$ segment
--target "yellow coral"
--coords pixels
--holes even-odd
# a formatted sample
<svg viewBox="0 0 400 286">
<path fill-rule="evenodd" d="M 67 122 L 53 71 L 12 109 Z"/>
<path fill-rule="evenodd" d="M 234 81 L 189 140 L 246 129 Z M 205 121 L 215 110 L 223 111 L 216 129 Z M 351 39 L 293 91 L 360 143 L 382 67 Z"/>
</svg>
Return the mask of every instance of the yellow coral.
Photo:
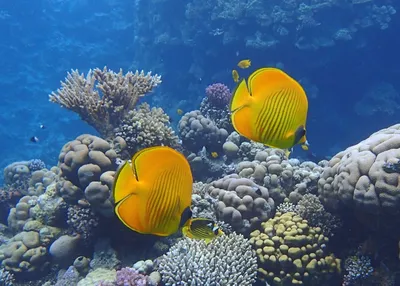
<svg viewBox="0 0 400 286">
<path fill-rule="evenodd" d="M 284 213 L 277 212 L 274 218 L 267 221 L 261 224 L 261 229 L 252 232 L 250 241 L 256 251 L 258 257 L 259 267 L 258 271 L 260 279 L 266 280 L 273 285 L 322 285 L 321 283 L 327 276 L 327 272 L 332 274 L 340 272 L 340 260 L 331 255 L 325 254 L 326 243 L 330 240 L 323 235 L 321 228 L 309 226 L 307 221 L 292 212 Z"/>
</svg>

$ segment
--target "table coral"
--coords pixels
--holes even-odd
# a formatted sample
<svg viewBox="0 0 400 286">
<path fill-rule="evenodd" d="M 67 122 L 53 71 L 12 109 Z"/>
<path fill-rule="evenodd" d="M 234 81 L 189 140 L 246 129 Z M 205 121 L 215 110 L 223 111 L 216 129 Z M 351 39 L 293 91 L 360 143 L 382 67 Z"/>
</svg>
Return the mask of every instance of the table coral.
<svg viewBox="0 0 400 286">
<path fill-rule="evenodd" d="M 61 83 L 61 88 L 49 95 L 49 100 L 77 113 L 82 119 L 92 126 L 101 134 L 106 137 L 111 136 L 115 128 L 119 126 L 127 113 L 134 108 L 139 98 L 150 92 L 161 83 L 161 77 L 158 75 L 145 74 L 143 71 L 129 72 L 123 75 L 122 68 L 117 74 L 105 66 L 103 70 L 97 68 L 89 71 L 87 75 L 79 74 L 78 70 L 72 70 L 72 72 L 67 74 L 65 81 Z"/>
<path fill-rule="evenodd" d="M 158 261 L 158 269 L 162 276 L 162 281 L 167 285 L 218 285 L 233 286 L 235 285 L 248 286 L 252 285 L 255 281 L 257 262 L 255 255 L 248 240 L 241 235 L 233 234 L 220 236 L 208 244 L 200 240 L 194 240 L 187 238 L 181 240 L 169 249 L 167 254 L 163 255 Z"/>
<path fill-rule="evenodd" d="M 267 221 L 261 224 L 261 229 L 252 232 L 250 242 L 256 250 L 258 258 L 258 270 L 260 279 L 267 281 L 273 285 L 323 285 L 330 273 L 334 274 L 340 272 L 340 260 L 331 255 L 326 253 L 326 244 L 329 240 L 322 232 L 321 228 L 309 226 L 308 222 L 294 213 L 290 212 L 283 214 L 277 212 L 274 218 Z"/>
</svg>

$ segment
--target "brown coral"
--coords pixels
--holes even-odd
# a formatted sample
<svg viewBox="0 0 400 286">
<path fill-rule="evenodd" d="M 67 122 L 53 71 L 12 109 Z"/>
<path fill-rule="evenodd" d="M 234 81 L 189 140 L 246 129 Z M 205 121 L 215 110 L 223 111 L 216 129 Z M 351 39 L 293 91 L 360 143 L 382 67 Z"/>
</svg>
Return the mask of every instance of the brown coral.
<svg viewBox="0 0 400 286">
<path fill-rule="evenodd" d="M 395 219 L 400 219 L 400 175 L 397 169 L 392 170 L 387 167 L 398 163 L 400 159 L 400 123 L 377 132 L 373 134 L 368 138 L 355 145 L 350 147 L 334 156 L 329 162 L 329 164 L 325 169 L 318 183 L 320 197 L 327 207 L 334 210 L 349 209 L 357 210 L 357 215 L 370 225 L 372 224 L 371 218 L 376 219 L 381 221 L 387 215 L 391 220 L 385 219 L 385 222 L 391 221 L 390 225 L 397 229 Z"/>
<path fill-rule="evenodd" d="M 142 71 L 130 72 L 123 74 L 122 69 L 117 74 L 106 67 L 102 70 L 97 68 L 89 71 L 86 77 L 77 70 L 74 70 L 66 76 L 65 82 L 61 82 L 61 88 L 49 95 L 49 100 L 77 113 L 85 121 L 92 126 L 101 134 L 106 137 L 111 136 L 114 129 L 119 126 L 122 120 L 128 112 L 134 108 L 139 98 L 143 96 L 161 83 L 161 77 L 157 75 L 152 76 L 150 72 L 146 74 Z"/>
</svg>

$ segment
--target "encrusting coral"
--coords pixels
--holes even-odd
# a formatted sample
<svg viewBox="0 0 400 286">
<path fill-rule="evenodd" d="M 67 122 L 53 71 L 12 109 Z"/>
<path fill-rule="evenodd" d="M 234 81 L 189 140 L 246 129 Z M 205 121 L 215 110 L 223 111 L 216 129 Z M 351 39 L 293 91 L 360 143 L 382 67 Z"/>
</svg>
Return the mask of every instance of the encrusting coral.
<svg viewBox="0 0 400 286">
<path fill-rule="evenodd" d="M 134 108 L 139 98 L 150 92 L 161 83 L 161 77 L 158 75 L 151 75 L 150 72 L 146 74 L 142 71 L 128 72 L 124 75 L 122 69 L 117 73 L 104 67 L 103 70 L 97 68 L 88 72 L 86 76 L 79 74 L 78 70 L 72 70 L 67 76 L 64 82 L 61 82 L 61 88 L 49 95 L 49 100 L 77 113 L 81 118 L 96 129 L 102 136 L 107 137 L 112 136 L 114 128 L 120 126 L 121 122 L 127 113 Z"/>
</svg>

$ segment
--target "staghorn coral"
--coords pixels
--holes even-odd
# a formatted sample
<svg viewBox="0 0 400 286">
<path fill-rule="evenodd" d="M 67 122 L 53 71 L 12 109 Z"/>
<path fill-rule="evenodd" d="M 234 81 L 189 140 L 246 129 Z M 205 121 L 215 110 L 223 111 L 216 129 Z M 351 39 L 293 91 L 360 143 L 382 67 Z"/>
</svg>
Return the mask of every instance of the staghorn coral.
<svg viewBox="0 0 400 286">
<path fill-rule="evenodd" d="M 149 104 L 143 102 L 137 109 L 129 111 L 125 118 L 121 122 L 120 126 L 115 129 L 115 135 L 121 137 L 125 140 L 128 149 L 131 154 L 133 154 L 139 150 L 148 147 L 160 145 L 170 146 L 174 146 L 178 145 L 178 139 L 173 130 L 169 125 L 169 116 L 164 112 L 162 108 L 150 108 Z"/>
<path fill-rule="evenodd" d="M 252 232 L 250 241 L 257 253 L 259 264 L 259 277 L 264 280 L 273 285 L 325 285 L 325 281 L 330 278 L 330 273 L 334 274 L 340 272 L 340 260 L 326 253 L 326 243 L 330 240 L 322 234 L 321 228 L 315 227 L 311 227 L 308 222 L 292 212 L 282 214 L 277 212 L 275 217 L 261 224 L 261 228 Z"/>
<path fill-rule="evenodd" d="M 98 68 L 89 71 L 87 75 L 79 74 L 78 70 L 73 70 L 67 74 L 65 82 L 61 82 L 61 88 L 49 95 L 49 100 L 77 113 L 81 118 L 96 129 L 99 133 L 105 137 L 112 135 L 114 128 L 119 126 L 127 113 L 133 109 L 140 97 L 151 91 L 161 83 L 161 77 L 157 75 L 152 76 L 150 72 L 146 74 L 142 71 L 130 72 L 123 74 L 122 68 L 117 74 L 106 67 L 102 70 Z"/>
<path fill-rule="evenodd" d="M 400 194 L 398 190 L 400 189 L 400 175 L 395 170 L 387 169 L 388 163 L 396 164 L 400 158 L 400 123 L 374 133 L 370 137 L 351 147 L 337 154 L 330 160 L 328 165 L 324 170 L 318 182 L 318 189 L 320 198 L 326 208 L 334 211 L 353 210 L 360 222 L 361 220 L 367 227 L 374 228 L 379 226 L 391 228 L 390 233 L 397 233 L 397 227 L 400 216 Z"/>
<path fill-rule="evenodd" d="M 248 240 L 241 235 L 233 234 L 220 236 L 208 244 L 200 240 L 192 240 L 188 238 L 184 238 L 170 248 L 167 254 L 158 259 L 158 269 L 162 276 L 162 281 L 167 285 L 219 285 L 232 286 L 236 285 L 249 286 L 256 281 L 255 280 L 257 266 L 255 254 Z"/>
</svg>

